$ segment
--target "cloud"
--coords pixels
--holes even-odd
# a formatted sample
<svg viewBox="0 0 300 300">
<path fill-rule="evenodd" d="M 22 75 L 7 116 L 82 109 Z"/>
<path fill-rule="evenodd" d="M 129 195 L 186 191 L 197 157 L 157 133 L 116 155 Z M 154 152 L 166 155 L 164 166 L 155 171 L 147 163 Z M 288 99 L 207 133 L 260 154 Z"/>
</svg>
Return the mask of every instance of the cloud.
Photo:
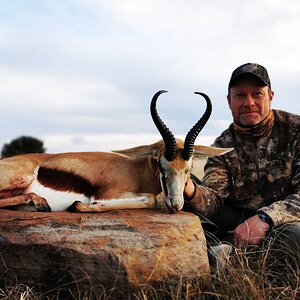
<svg viewBox="0 0 300 300">
<path fill-rule="evenodd" d="M 292 0 L 258 0 L 242 3 L 236 0 L 224 2 L 220 0 L 207 2 L 193 0 L 183 1 L 154 0 L 150 1 L 124 0 L 30 1 L 25 3 L 9 1 L 2 5 L 0 16 L 0 78 L 1 110 L 0 126 L 5 129 L 0 139 L 0 144 L 24 134 L 47 138 L 48 149 L 77 150 L 85 146 L 96 147 L 94 136 L 114 136 L 119 134 L 129 139 L 136 135 L 146 136 L 158 134 L 149 114 L 150 99 L 157 90 L 166 89 L 170 92 L 160 97 L 158 104 L 159 112 L 175 135 L 184 135 L 199 118 L 205 109 L 202 98 L 193 95 L 193 91 L 202 91 L 209 95 L 213 103 L 213 111 L 211 119 L 201 134 L 208 136 L 217 136 L 232 121 L 226 100 L 227 84 L 232 70 L 239 65 L 248 61 L 259 62 L 267 67 L 275 90 L 274 107 L 300 113 L 298 80 L 300 73 L 300 65 L 295 63 L 300 59 L 300 41 L 298 37 L 300 4 Z"/>
<path fill-rule="evenodd" d="M 108 134 L 78 135 L 47 135 L 40 138 L 45 141 L 46 141 L 44 145 L 46 147 L 47 151 L 52 153 L 74 151 L 75 148 L 77 152 L 94 151 L 107 151 L 125 149 L 141 145 L 145 145 L 154 143 L 160 140 L 161 138 L 159 134 Z M 211 145 L 216 137 L 213 136 L 199 136 L 196 140 L 195 144 L 207 145 Z M 184 136 L 178 134 L 178 138 L 184 139 Z"/>
</svg>

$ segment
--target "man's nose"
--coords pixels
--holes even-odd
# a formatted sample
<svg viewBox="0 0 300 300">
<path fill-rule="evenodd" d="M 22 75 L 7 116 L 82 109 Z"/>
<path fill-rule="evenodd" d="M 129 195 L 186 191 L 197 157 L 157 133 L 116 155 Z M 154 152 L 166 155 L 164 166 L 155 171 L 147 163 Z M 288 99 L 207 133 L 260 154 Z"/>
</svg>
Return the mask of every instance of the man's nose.
<svg viewBox="0 0 300 300">
<path fill-rule="evenodd" d="M 251 94 L 247 94 L 245 98 L 244 105 L 248 106 L 252 106 L 256 104 L 255 103 L 254 99 Z"/>
</svg>

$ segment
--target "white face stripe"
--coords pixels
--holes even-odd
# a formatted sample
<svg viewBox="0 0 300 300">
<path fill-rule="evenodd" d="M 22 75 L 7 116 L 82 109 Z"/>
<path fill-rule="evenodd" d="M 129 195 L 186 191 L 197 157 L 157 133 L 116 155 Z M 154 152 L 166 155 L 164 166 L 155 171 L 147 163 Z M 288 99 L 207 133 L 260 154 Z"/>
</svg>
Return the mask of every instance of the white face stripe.
<svg viewBox="0 0 300 300">
<path fill-rule="evenodd" d="M 69 206 L 73 204 L 76 201 L 80 201 L 85 204 L 90 204 L 90 199 L 84 195 L 82 194 L 78 194 L 73 192 L 57 191 L 50 188 L 46 187 L 41 184 L 36 180 L 34 180 L 30 185 L 26 191 L 26 193 L 30 193 L 30 192 L 34 193 L 39 196 L 45 198 L 52 211 L 62 211 L 67 210 Z"/>
</svg>

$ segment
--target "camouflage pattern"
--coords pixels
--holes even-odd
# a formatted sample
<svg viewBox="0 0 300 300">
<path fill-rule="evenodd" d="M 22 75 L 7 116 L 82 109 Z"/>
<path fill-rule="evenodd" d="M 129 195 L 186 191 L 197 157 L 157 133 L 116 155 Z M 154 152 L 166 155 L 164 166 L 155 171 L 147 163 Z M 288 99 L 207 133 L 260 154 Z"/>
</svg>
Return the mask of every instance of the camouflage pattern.
<svg viewBox="0 0 300 300">
<path fill-rule="evenodd" d="M 267 70 L 262 66 L 258 64 L 252 63 L 248 63 L 243 65 L 242 65 L 235 69 L 233 72 L 229 82 L 228 88 L 232 87 L 240 77 L 246 74 L 250 74 L 256 77 L 261 80 L 263 84 L 270 87 L 271 89 L 271 83 L 268 74 Z"/>
<path fill-rule="evenodd" d="M 234 147 L 233 151 L 221 156 L 209 158 L 205 168 L 205 173 L 202 186 L 197 186 L 195 196 L 190 202 L 193 208 L 210 218 L 218 212 L 226 201 L 236 207 L 256 211 L 261 210 L 270 216 L 275 226 L 291 222 L 300 222 L 300 116 L 282 111 L 273 110 L 275 118 L 274 125 L 266 136 L 256 139 L 252 139 L 237 132 L 232 124 L 214 142 L 214 146 L 221 147 Z"/>
</svg>

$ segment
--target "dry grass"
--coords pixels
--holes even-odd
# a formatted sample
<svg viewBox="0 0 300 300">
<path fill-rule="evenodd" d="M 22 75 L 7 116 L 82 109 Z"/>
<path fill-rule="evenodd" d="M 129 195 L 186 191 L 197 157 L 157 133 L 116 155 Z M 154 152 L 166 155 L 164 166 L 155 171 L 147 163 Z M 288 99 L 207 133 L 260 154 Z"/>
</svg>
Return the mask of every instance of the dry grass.
<svg viewBox="0 0 300 300">
<path fill-rule="evenodd" d="M 141 286 L 127 295 L 122 295 L 115 296 L 116 290 L 105 290 L 102 286 L 91 287 L 85 291 L 82 290 L 79 282 L 74 290 L 62 293 L 60 290 L 52 291 L 51 295 L 34 292 L 32 288 L 19 284 L 10 284 L 0 290 L 0 299 L 19 300 L 37 300 L 44 299 L 48 300 L 61 299 L 88 300 L 96 299 L 97 300 L 117 299 L 144 300 L 158 300 L 162 299 L 175 300 L 184 299 L 188 300 L 197 299 L 228 299 L 263 300 L 268 299 L 277 300 L 295 300 L 300 299 L 300 265 L 289 266 L 285 264 L 285 269 L 283 274 L 281 270 L 276 270 L 268 268 L 274 261 L 269 257 L 267 251 L 261 252 L 254 250 L 246 255 L 243 251 L 235 249 L 235 254 L 228 262 L 224 270 L 212 275 L 212 281 L 204 288 L 200 284 L 201 280 L 186 280 L 183 278 L 175 283 L 162 283 L 154 288 L 152 285 Z"/>
</svg>

